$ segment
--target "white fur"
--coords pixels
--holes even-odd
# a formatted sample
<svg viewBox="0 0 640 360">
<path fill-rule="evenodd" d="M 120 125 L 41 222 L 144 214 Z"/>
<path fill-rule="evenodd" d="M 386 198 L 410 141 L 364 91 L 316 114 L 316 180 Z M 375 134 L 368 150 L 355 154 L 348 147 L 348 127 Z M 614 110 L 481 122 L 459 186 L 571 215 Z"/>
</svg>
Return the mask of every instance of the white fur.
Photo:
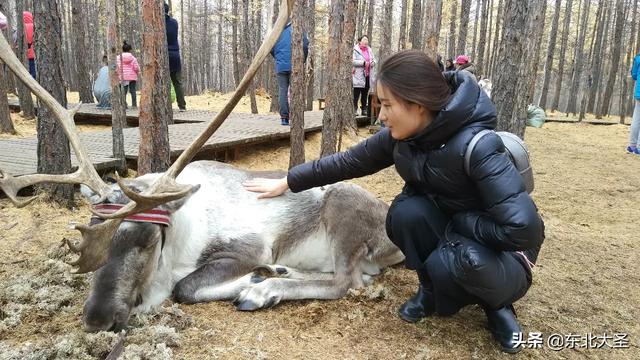
<svg viewBox="0 0 640 360">
<path fill-rule="evenodd" d="M 219 285 L 204 287 L 197 290 L 194 297 L 200 302 L 216 301 L 223 300 L 232 300 L 236 298 L 237 294 L 251 285 L 251 280 L 252 274 L 248 274 L 237 279 L 232 280 Z"/>
<path fill-rule="evenodd" d="M 299 269 L 312 269 L 321 272 L 333 272 L 334 268 L 331 245 L 324 227 L 320 226 L 317 232 L 302 241 L 278 260 L 278 264 L 284 265 Z"/>
</svg>

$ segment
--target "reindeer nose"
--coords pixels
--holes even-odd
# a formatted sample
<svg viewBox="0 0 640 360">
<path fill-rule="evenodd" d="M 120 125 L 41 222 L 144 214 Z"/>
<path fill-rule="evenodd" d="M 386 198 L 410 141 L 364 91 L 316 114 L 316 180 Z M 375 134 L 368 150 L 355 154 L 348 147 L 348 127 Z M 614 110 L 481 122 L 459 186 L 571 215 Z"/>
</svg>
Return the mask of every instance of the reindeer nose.
<svg viewBox="0 0 640 360">
<path fill-rule="evenodd" d="M 113 331 L 118 331 L 126 326 L 128 318 L 128 312 L 124 307 L 106 303 L 100 301 L 94 302 L 89 299 L 85 304 L 83 315 L 83 320 L 86 332 Z"/>
<path fill-rule="evenodd" d="M 114 326 L 114 322 L 113 317 L 109 318 L 96 316 L 95 312 L 84 315 L 84 321 L 85 331 L 88 332 L 111 331 Z"/>
</svg>

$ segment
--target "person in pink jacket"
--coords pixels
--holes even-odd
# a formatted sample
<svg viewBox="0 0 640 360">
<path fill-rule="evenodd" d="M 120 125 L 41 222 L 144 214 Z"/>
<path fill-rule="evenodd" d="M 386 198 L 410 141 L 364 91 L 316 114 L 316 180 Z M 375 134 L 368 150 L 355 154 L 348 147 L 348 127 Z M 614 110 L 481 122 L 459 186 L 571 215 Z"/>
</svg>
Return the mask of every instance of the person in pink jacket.
<svg viewBox="0 0 640 360">
<path fill-rule="evenodd" d="M 0 30 L 5 30 L 7 27 L 7 19 L 3 13 L 1 11 L 0 14 Z"/>
<path fill-rule="evenodd" d="M 124 42 L 122 48 L 123 53 L 117 57 L 117 63 L 119 79 L 124 88 L 125 104 L 126 106 L 126 95 L 128 91 L 131 93 L 132 103 L 133 108 L 137 108 L 136 87 L 138 76 L 140 70 L 138 62 L 135 56 L 131 54 L 132 46 L 125 41 Z"/>
</svg>

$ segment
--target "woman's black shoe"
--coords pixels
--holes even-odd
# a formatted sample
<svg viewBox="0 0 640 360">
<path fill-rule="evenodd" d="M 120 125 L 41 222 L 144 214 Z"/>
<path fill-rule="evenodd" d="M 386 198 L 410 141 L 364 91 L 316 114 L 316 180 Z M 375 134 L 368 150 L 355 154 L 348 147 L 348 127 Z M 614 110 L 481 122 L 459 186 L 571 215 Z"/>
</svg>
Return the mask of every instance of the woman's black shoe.
<svg viewBox="0 0 640 360">
<path fill-rule="evenodd" d="M 417 294 L 412 297 L 403 304 L 401 306 L 398 310 L 398 315 L 405 321 L 413 323 L 417 322 L 423 318 L 432 315 L 435 311 L 435 307 L 432 288 L 428 288 L 421 284 L 419 287 Z"/>
<path fill-rule="evenodd" d="M 497 309 L 484 308 L 488 323 L 488 327 L 494 337 L 499 343 L 503 352 L 514 354 L 522 350 L 522 347 L 516 343 L 517 335 L 522 332 L 522 330 L 516 318 L 515 312 L 512 305 L 510 305 Z"/>
</svg>

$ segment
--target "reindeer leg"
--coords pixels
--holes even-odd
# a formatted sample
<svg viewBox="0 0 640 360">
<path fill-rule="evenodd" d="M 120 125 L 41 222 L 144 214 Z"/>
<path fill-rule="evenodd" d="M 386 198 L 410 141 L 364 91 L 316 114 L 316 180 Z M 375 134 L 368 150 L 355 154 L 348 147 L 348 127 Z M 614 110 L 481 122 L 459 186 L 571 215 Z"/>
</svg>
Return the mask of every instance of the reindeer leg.
<svg viewBox="0 0 640 360">
<path fill-rule="evenodd" d="M 259 272 L 272 276 L 263 281 L 249 286 L 243 290 L 234 302 L 238 310 L 249 311 L 273 306 L 283 300 L 316 299 L 336 299 L 344 296 L 349 288 L 359 288 L 372 279 L 369 275 L 363 276 L 362 264 L 371 262 L 364 259 L 371 258 L 380 245 L 374 239 L 385 237 L 384 222 L 387 208 L 362 190 L 346 184 L 338 184 L 332 186 L 326 193 L 321 212 L 321 221 L 326 227 L 327 235 L 330 240 L 334 270 L 331 274 L 292 269 L 281 265 L 260 266 Z M 379 270 L 375 263 L 367 270 L 367 274 L 376 274 Z M 354 211 L 354 204 L 358 204 L 357 208 L 370 210 L 366 212 Z"/>
<path fill-rule="evenodd" d="M 276 277 L 267 278 L 263 281 L 250 285 L 241 291 L 234 303 L 237 309 L 243 311 L 251 311 L 263 308 L 269 308 L 284 300 L 319 299 L 338 299 L 345 295 L 348 289 L 352 287 L 356 288 L 364 286 L 363 277 L 360 267 L 360 262 L 366 254 L 366 246 L 362 242 L 354 248 L 354 240 L 339 239 L 345 241 L 336 241 L 333 253 L 335 272 L 331 273 L 311 272 L 298 270 L 279 265 L 262 266 L 254 271 L 254 279 L 257 273 L 263 278 L 270 269 L 271 275 Z"/>
<path fill-rule="evenodd" d="M 193 272 L 178 282 L 173 289 L 173 297 L 176 302 L 189 304 L 203 302 L 234 299 L 242 289 L 251 284 L 252 279 L 250 275 L 244 275 L 251 271 L 258 263 L 249 261 L 245 259 L 241 260 L 229 258 L 223 258 L 203 265 Z"/>
</svg>

